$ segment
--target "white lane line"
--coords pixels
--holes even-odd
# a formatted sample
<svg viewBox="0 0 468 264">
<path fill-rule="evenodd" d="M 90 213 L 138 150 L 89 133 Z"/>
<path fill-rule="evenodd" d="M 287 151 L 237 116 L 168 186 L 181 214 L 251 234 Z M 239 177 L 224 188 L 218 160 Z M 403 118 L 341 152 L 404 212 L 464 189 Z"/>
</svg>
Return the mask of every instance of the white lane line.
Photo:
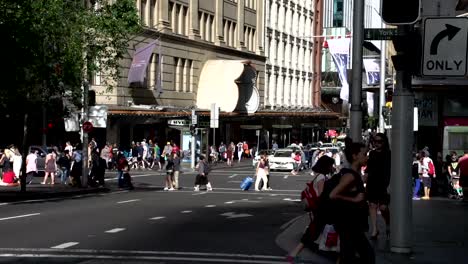
<svg viewBox="0 0 468 264">
<path fill-rule="evenodd" d="M 187 263 L 195 261 L 198 263 L 237 263 L 260 264 L 284 264 L 286 261 L 275 261 L 270 259 L 266 260 L 241 259 L 233 258 L 217 258 L 195 257 L 176 257 L 154 256 L 131 256 L 132 260 L 141 260 L 142 262 L 155 261 L 175 261 L 180 262 Z M 120 261 L 128 259 L 128 255 L 114 256 L 116 255 L 105 255 L 83 254 L 57 254 L 54 252 L 50 253 L 37 253 L 33 254 L 27 253 L 17 253 L 13 254 L 9 253 L 4 253 L 0 254 L 0 257 L 9 258 L 43 258 L 52 259 L 50 258 L 63 259 L 65 258 L 70 259 L 89 259 L 112 260 L 118 260 Z"/>
<path fill-rule="evenodd" d="M 117 202 L 117 204 L 121 204 L 133 202 L 140 201 L 140 199 L 132 199 L 134 200 L 129 200 L 121 201 Z"/>
<path fill-rule="evenodd" d="M 140 175 L 131 175 L 132 178 L 144 177 L 153 176 L 156 174 L 142 174 Z M 106 178 L 105 181 L 115 181 L 119 179 L 117 177 L 113 178 L 115 177 L 111 178 Z"/>
<path fill-rule="evenodd" d="M 71 247 L 76 245 L 80 243 L 78 242 L 66 242 L 68 243 L 64 243 L 56 246 L 50 247 L 53 249 L 63 249 Z"/>
<path fill-rule="evenodd" d="M 245 198 L 243 199 L 241 200 L 243 201 L 248 201 L 250 199 Z"/>
<path fill-rule="evenodd" d="M 109 230 L 105 231 L 105 233 L 117 233 L 125 230 L 125 228 L 116 228 Z"/>
<path fill-rule="evenodd" d="M 229 178 L 233 178 L 237 176 L 239 174 L 234 174 L 228 177 Z"/>
<path fill-rule="evenodd" d="M 289 176 L 290 175 L 284 175 L 283 179 L 287 179 Z"/>
<path fill-rule="evenodd" d="M 204 207 L 211 208 L 216 207 L 216 205 L 207 205 Z"/>
<path fill-rule="evenodd" d="M 158 220 L 163 219 L 166 217 L 164 216 L 160 216 L 156 217 L 150 218 L 150 220 Z"/>
<path fill-rule="evenodd" d="M 208 263 L 210 262 L 219 263 L 223 262 L 228 263 L 240 263 L 277 264 L 284 263 L 284 256 L 262 255 L 234 254 L 214 252 L 189 252 L 167 251 L 149 251 L 127 250 L 116 250 L 76 249 L 61 249 L 39 248 L 0 248 L 0 257 L 14 257 L 19 258 L 23 257 L 32 258 L 65 258 L 88 259 L 110 259 L 123 260 L 128 259 L 128 255 L 132 253 L 132 259 L 146 261 L 164 260 L 181 261 L 185 263 L 196 261 L 199 263 Z"/>
<path fill-rule="evenodd" d="M 229 201 L 225 202 L 225 204 L 232 204 L 236 202 L 234 201 Z"/>
<path fill-rule="evenodd" d="M 0 203 L 0 206 L 4 205 L 8 205 L 10 203 Z"/>
<path fill-rule="evenodd" d="M 193 195 L 203 195 L 208 193 L 206 192 L 199 192 L 192 194 Z"/>
<path fill-rule="evenodd" d="M 22 215 L 14 216 L 10 217 L 0 218 L 0 221 L 14 219 L 19 218 L 23 218 L 27 217 L 32 216 L 40 215 L 40 213 L 33 213 L 31 214 Z"/>
<path fill-rule="evenodd" d="M 185 213 L 190 213 L 193 211 L 189 210 L 185 210 L 187 211 L 181 211 L 181 213 L 187 214 Z"/>
</svg>

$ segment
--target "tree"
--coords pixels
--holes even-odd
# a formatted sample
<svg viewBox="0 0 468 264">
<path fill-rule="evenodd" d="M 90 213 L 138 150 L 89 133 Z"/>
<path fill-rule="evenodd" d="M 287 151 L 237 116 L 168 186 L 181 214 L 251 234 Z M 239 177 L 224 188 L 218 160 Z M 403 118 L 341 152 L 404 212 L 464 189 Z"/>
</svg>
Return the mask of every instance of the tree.
<svg viewBox="0 0 468 264">
<path fill-rule="evenodd" d="M 0 28 L 3 35 L 2 41 L 4 48 L 2 55 L 2 62 L 6 64 L 1 74 L 2 80 L 0 91 L 0 122 L 7 120 L 13 130 L 18 126 L 22 130 L 23 116 L 28 113 L 37 113 L 36 108 L 44 105 L 61 113 L 62 108 L 57 105 L 64 96 L 70 97 L 72 101 L 77 107 L 81 107 L 82 85 L 94 71 L 98 71 L 106 74 L 107 85 L 110 90 L 119 78 L 119 62 L 127 51 L 129 40 L 140 28 L 138 15 L 134 0 L 117 0 L 110 4 L 108 0 L 81 1 L 76 0 L 0 0 Z"/>
</svg>

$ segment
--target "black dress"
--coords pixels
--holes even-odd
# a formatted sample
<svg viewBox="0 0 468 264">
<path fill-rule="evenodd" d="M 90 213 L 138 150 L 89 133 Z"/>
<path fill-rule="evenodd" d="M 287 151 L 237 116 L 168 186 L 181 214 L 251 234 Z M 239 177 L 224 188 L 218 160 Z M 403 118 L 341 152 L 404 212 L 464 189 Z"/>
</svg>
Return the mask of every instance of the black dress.
<svg viewBox="0 0 468 264">
<path fill-rule="evenodd" d="M 369 202 L 377 204 L 384 204 L 389 205 L 390 197 L 387 191 L 390 182 L 391 168 L 391 151 L 384 151 L 378 152 L 374 150 L 369 153 L 369 157 L 366 170 L 368 174 L 366 189 L 366 196 Z"/>
</svg>

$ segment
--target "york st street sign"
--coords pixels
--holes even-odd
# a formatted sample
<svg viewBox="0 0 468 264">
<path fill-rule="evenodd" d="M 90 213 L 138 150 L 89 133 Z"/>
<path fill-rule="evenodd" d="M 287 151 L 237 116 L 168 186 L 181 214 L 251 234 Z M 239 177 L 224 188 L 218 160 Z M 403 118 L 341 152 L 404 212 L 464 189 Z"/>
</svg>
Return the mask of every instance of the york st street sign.
<svg viewBox="0 0 468 264">
<path fill-rule="evenodd" d="M 422 63 L 422 76 L 428 76 L 464 77 L 467 73 L 467 57 L 468 35 L 468 18 L 460 17 L 437 17 L 424 19 L 424 37 Z"/>
<path fill-rule="evenodd" d="M 367 40 L 392 40 L 392 38 L 398 36 L 398 29 L 396 28 L 365 28 L 364 31 L 364 39 Z"/>
</svg>

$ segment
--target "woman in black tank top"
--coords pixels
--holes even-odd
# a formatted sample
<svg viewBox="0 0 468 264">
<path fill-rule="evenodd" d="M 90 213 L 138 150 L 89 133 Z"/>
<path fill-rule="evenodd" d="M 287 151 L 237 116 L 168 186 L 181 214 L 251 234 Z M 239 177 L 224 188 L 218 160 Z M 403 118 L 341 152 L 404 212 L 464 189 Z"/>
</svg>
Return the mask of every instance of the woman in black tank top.
<svg viewBox="0 0 468 264">
<path fill-rule="evenodd" d="M 351 164 L 351 168 L 342 170 L 343 173 L 337 186 L 330 192 L 330 199 L 337 201 L 339 205 L 336 209 L 336 213 L 335 226 L 340 238 L 340 264 L 357 263 L 366 263 L 375 264 L 375 254 L 365 234 L 368 229 L 368 208 L 365 196 L 365 188 L 360 174 L 361 168 L 367 161 L 367 149 L 364 144 L 359 143 L 346 144 L 345 152 L 347 160 Z"/>
</svg>

